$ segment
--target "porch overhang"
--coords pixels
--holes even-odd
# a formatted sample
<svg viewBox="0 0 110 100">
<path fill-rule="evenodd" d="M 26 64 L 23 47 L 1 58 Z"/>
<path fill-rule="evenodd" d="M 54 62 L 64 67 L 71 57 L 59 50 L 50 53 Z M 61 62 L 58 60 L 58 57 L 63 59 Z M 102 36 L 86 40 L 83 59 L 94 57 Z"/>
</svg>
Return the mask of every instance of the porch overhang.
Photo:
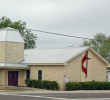
<svg viewBox="0 0 110 100">
<path fill-rule="evenodd" d="M 16 63 L 12 63 L 8 62 L 9 63 L 5 62 L 1 62 L 0 64 L 0 68 L 5 68 L 18 69 L 28 69 L 29 68 L 27 64 Z"/>
</svg>

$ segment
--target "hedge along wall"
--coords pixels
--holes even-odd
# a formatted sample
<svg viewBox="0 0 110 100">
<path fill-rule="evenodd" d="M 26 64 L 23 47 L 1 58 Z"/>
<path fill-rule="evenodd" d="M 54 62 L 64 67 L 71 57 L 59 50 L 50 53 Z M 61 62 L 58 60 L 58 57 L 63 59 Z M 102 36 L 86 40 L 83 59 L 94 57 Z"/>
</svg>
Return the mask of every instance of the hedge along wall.
<svg viewBox="0 0 110 100">
<path fill-rule="evenodd" d="M 32 87 L 37 88 L 51 90 L 58 90 L 59 88 L 59 86 L 57 82 L 56 81 L 52 81 L 44 80 L 43 81 L 37 80 L 26 79 L 25 82 L 28 87 Z"/>
<path fill-rule="evenodd" d="M 67 91 L 78 90 L 110 90 L 110 82 L 71 82 L 67 83 Z"/>
</svg>

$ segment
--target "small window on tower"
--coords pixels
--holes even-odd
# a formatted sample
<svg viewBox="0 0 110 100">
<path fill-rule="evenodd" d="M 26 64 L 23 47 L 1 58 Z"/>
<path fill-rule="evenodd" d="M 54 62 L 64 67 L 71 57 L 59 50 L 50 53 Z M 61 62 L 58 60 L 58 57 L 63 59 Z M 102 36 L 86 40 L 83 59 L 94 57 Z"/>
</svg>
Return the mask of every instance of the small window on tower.
<svg viewBox="0 0 110 100">
<path fill-rule="evenodd" d="M 42 80 L 42 70 L 38 70 L 38 80 Z"/>
</svg>

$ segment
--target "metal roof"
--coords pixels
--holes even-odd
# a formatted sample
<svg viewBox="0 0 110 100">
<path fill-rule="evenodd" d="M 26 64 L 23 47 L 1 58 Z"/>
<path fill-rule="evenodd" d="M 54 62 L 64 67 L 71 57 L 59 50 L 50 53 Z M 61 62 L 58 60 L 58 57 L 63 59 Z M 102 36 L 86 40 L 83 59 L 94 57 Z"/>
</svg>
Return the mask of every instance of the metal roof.
<svg viewBox="0 0 110 100">
<path fill-rule="evenodd" d="M 24 42 L 18 30 L 11 28 L 7 27 L 9 28 L 0 29 L 0 41 L 7 42 L 7 41 L 10 42 L 19 42 L 24 43 Z"/>
<path fill-rule="evenodd" d="M 36 64 L 40 65 L 45 64 L 49 65 L 50 64 L 60 64 L 58 65 L 66 63 L 68 61 L 73 58 L 77 55 L 85 50 L 89 49 L 87 48 L 89 47 L 79 47 L 77 48 L 73 48 L 59 49 L 42 49 L 38 50 L 40 49 L 32 50 L 25 50 L 24 53 L 24 61 L 21 63 L 25 63 L 30 64 L 28 63 L 32 64 Z"/>
<path fill-rule="evenodd" d="M 102 57 L 96 52 L 91 48 L 89 47 L 80 47 L 76 48 L 72 48 L 58 49 L 41 49 L 29 50 L 25 50 L 24 53 L 24 61 L 21 63 L 25 63 L 29 65 L 65 65 L 65 64 L 73 59 L 82 53 L 89 49 L 95 53 L 93 54 L 95 54 L 106 64 L 107 64 L 108 67 L 109 65 L 109 63 Z"/>
</svg>

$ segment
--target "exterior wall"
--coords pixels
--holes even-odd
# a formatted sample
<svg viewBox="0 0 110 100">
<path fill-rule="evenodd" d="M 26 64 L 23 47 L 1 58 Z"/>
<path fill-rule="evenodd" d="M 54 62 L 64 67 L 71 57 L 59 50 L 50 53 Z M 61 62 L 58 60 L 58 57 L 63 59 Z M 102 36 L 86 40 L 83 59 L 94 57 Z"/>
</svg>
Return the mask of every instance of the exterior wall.
<svg viewBox="0 0 110 100">
<path fill-rule="evenodd" d="M 85 79 L 85 74 L 86 73 L 82 72 L 82 65 L 81 67 L 82 64 L 81 63 L 82 59 L 85 54 L 86 53 L 83 53 L 81 54 L 74 59 L 67 63 L 67 64 L 64 68 L 64 73 L 68 79 L 68 81 L 79 82 L 91 81 L 91 60 L 88 60 L 88 69 L 87 67 L 88 71 L 87 76 Z M 88 56 L 91 58 L 91 53 L 89 52 Z M 86 67 L 86 63 L 84 63 L 85 68 Z"/>
<path fill-rule="evenodd" d="M 6 51 L 5 49 L 6 55 L 6 61 L 9 62 L 19 62 L 23 60 L 24 60 L 24 43 L 16 43 L 12 42 L 14 43 L 10 42 L 7 42 L 6 45 Z"/>
<path fill-rule="evenodd" d="M 20 70 L 8 69 L 0 69 L 0 77 L 1 75 L 0 80 L 0 85 L 3 86 L 8 86 L 8 71 L 18 71 L 18 86 L 26 86 L 25 82 L 26 76 L 26 70 L 22 70 L 24 69 Z"/>
<path fill-rule="evenodd" d="M 64 68 L 64 73 L 70 82 L 71 81 L 78 82 L 93 81 L 93 80 L 98 81 L 106 81 L 106 69 L 107 65 L 98 57 L 90 50 L 89 49 L 88 56 L 88 57 L 92 59 L 88 60 L 87 77 L 85 77 L 85 73 L 83 72 L 82 71 L 81 66 L 82 68 L 81 63 L 82 59 L 85 54 L 85 53 L 80 54 L 79 56 L 69 62 Z M 86 67 L 86 63 L 84 63 L 85 68 Z"/>
<path fill-rule="evenodd" d="M 82 55 L 79 56 L 75 59 L 72 60 L 68 63 L 67 64 L 64 68 L 64 73 L 65 75 L 68 79 L 68 81 L 80 82 L 81 80 L 81 59 Z"/>
<path fill-rule="evenodd" d="M 26 70 L 19 70 L 18 75 L 19 75 L 18 78 L 18 86 L 26 86 L 25 82 L 26 76 Z"/>
<path fill-rule="evenodd" d="M 42 65 L 36 66 L 38 65 L 32 66 L 30 66 L 30 78 L 33 79 L 38 79 L 38 70 L 42 70 L 42 80 L 58 81 L 56 82 L 58 82 L 60 86 L 60 90 L 64 90 L 65 83 L 64 82 L 64 78 L 65 74 L 66 76 L 69 80 L 70 81 L 80 82 L 91 81 L 95 80 L 96 81 L 106 81 L 106 69 L 107 65 L 98 57 L 90 50 L 88 55 L 90 59 L 91 58 L 92 59 L 88 60 L 88 68 L 87 79 L 85 76 L 84 72 L 82 72 L 81 65 L 81 61 L 85 53 L 83 53 L 78 56 L 74 59 L 73 59 L 64 66 L 59 66 L 55 65 L 55 66 L 50 65 L 40 66 Z M 23 44 L 19 43 L 18 44 L 14 43 L 4 43 L 0 45 L 4 47 L 0 49 L 1 50 L 0 55 L 0 63 L 4 58 L 8 58 L 8 60 L 6 61 L 13 62 L 17 62 L 23 59 L 23 48 L 24 48 Z M 26 79 L 26 70 L 21 69 L 23 70 L 6 69 L 0 69 L 0 85 L 4 85 L 7 86 L 8 84 L 8 71 L 18 71 L 18 86 L 25 86 L 24 80 Z M 3 56 L 1 52 L 2 52 L 6 44 L 7 46 L 6 52 L 7 52 L 6 56 L 8 57 L 1 57 Z M 86 63 L 83 65 L 86 66 Z M 18 52 L 17 50 L 18 48 Z"/>
<path fill-rule="evenodd" d="M 107 81 L 106 78 L 106 74 L 107 70 L 106 69 L 107 65 L 100 59 L 92 52 L 91 51 L 92 56 L 91 61 L 92 61 L 91 72 L 91 80 L 100 81 Z"/>
<path fill-rule="evenodd" d="M 64 79 L 64 75 L 63 70 L 64 66 L 51 66 L 47 65 L 49 66 L 31 66 L 30 69 L 30 78 L 33 79 L 38 79 L 38 70 L 42 70 L 42 80 L 58 81 L 56 82 L 58 82 L 60 86 L 60 90 L 63 90 L 64 86 L 63 85 Z"/>
<path fill-rule="evenodd" d="M 64 86 L 65 86 L 64 77 L 65 75 L 68 79 L 68 81 L 78 82 L 93 81 L 93 80 L 98 81 L 106 81 L 106 69 L 107 65 L 98 57 L 97 56 L 97 55 L 90 50 L 88 50 L 88 57 L 92 59 L 88 60 L 87 77 L 85 77 L 85 73 L 83 71 L 82 73 L 82 68 L 81 63 L 82 59 L 85 54 L 86 53 L 83 53 L 78 56 L 74 59 L 73 59 L 64 66 L 48 66 L 50 65 L 46 66 L 31 66 L 30 69 L 30 78 L 33 79 L 38 79 L 38 70 L 42 70 L 42 80 L 50 80 L 54 81 L 53 80 L 58 82 L 60 86 L 60 90 L 64 90 L 65 89 Z M 86 63 L 84 63 L 85 68 L 86 67 Z"/>
<path fill-rule="evenodd" d="M 0 69 L 0 85 L 3 86 L 5 81 L 5 70 L 4 69 Z"/>
<path fill-rule="evenodd" d="M 20 62 L 20 61 L 24 60 L 24 43 L 20 43 L 8 42 L 0 42 L 0 62 L 14 62 L 12 63 Z"/>
<path fill-rule="evenodd" d="M 107 81 L 110 82 L 110 72 L 107 72 Z"/>
<path fill-rule="evenodd" d="M 5 42 L 0 42 L 0 62 L 4 62 L 5 60 L 5 44 L 6 46 Z"/>
</svg>

